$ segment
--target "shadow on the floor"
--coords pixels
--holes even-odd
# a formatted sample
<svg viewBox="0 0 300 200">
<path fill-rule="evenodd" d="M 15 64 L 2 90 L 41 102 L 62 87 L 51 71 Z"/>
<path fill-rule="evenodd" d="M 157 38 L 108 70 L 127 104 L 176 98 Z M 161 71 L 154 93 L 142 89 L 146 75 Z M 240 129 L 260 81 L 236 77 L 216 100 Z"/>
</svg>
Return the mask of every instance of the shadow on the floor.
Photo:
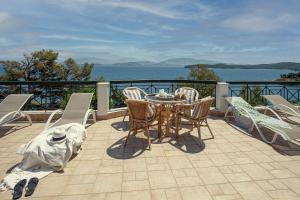
<svg viewBox="0 0 300 200">
<path fill-rule="evenodd" d="M 240 132 L 258 140 L 262 142 L 266 143 L 266 145 L 270 145 L 274 150 L 283 155 L 290 156 L 299 156 L 300 154 L 300 146 L 293 143 L 289 142 L 285 140 L 280 136 L 279 135 L 274 144 L 269 144 L 263 141 L 257 130 L 254 129 L 250 134 L 248 130 L 239 127 L 237 123 L 231 120 L 230 121 L 226 121 L 228 125 L 229 125 Z M 274 133 L 268 129 L 264 128 L 261 128 L 262 132 L 263 132 L 265 137 L 269 140 L 271 140 L 274 135 Z"/>
<path fill-rule="evenodd" d="M 21 163 L 16 163 L 18 164 L 15 164 L 9 168 L 6 172 L 6 174 L 7 174 L 11 173 L 13 169 L 19 165 Z"/>
<path fill-rule="evenodd" d="M 12 133 L 25 128 L 31 126 L 29 125 L 7 125 L 3 126 L 0 126 L 0 138 L 4 137 Z"/>
<path fill-rule="evenodd" d="M 119 131 L 128 131 L 129 127 L 129 125 L 127 121 L 122 122 L 124 121 L 122 121 L 118 121 L 120 122 L 115 122 L 110 125 L 116 130 Z"/>
<path fill-rule="evenodd" d="M 190 134 L 190 132 L 187 132 L 180 134 L 181 135 L 177 138 L 172 138 L 169 142 L 169 144 L 175 147 L 183 152 L 192 154 L 201 152 L 202 151 L 205 149 L 205 143 L 200 141 L 198 137 L 196 137 Z"/>
<path fill-rule="evenodd" d="M 147 138 L 139 138 L 134 136 L 130 136 L 127 143 L 126 148 L 124 145 L 126 137 L 123 138 L 112 144 L 112 145 L 108 147 L 106 151 L 109 156 L 113 158 L 120 159 L 131 159 L 137 157 L 142 154 L 145 150 L 148 150 L 148 143 L 146 139 Z"/>
</svg>

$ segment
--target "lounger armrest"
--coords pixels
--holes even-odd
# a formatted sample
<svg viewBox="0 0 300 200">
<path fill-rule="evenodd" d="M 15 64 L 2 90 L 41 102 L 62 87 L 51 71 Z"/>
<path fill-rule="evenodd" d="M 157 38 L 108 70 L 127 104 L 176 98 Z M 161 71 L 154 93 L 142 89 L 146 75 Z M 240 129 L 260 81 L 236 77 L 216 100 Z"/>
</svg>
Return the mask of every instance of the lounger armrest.
<svg viewBox="0 0 300 200">
<path fill-rule="evenodd" d="M 278 104 L 279 107 L 283 107 L 289 110 L 293 113 L 296 115 L 294 116 L 300 116 L 299 113 L 292 108 L 288 106 L 282 104 Z M 298 109 L 299 109 L 299 108 L 298 107 Z"/>
<path fill-rule="evenodd" d="M 267 112 L 268 111 L 272 112 L 272 114 L 274 114 L 278 119 L 282 121 L 282 118 L 272 109 L 270 107 L 264 106 L 263 109 L 265 109 L 264 112 L 265 115 Z"/>
<path fill-rule="evenodd" d="M 57 114 L 63 114 L 63 110 L 59 109 L 57 110 L 55 110 L 49 117 L 47 121 L 44 129 L 46 130 L 49 126 L 51 122 L 53 117 Z"/>
<path fill-rule="evenodd" d="M 95 110 L 91 109 L 88 109 L 86 113 L 84 118 L 83 125 L 85 128 L 88 119 L 91 114 L 93 117 L 93 121 L 95 124 L 96 120 Z"/>
<path fill-rule="evenodd" d="M 1 118 L 0 119 L 0 124 L 4 124 L 11 121 L 17 116 L 15 115 L 19 115 L 22 116 L 21 112 L 19 111 L 14 111 L 10 112 L 6 114 Z"/>
</svg>

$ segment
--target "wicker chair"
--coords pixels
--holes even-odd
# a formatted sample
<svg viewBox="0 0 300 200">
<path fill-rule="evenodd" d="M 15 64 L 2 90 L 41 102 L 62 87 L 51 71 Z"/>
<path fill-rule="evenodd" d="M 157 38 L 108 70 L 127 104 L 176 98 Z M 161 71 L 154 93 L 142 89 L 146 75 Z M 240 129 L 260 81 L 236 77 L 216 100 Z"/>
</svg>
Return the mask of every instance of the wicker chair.
<svg viewBox="0 0 300 200">
<path fill-rule="evenodd" d="M 201 132 L 200 130 L 201 126 L 207 127 L 209 130 L 213 140 L 214 136 L 211 130 L 207 121 L 208 113 L 209 115 L 210 108 L 214 100 L 214 98 L 208 97 L 205 98 L 201 99 L 192 103 L 193 104 L 186 104 L 176 105 L 176 135 L 178 138 L 179 134 L 179 130 L 181 123 L 181 119 L 183 118 L 191 122 L 192 127 L 191 130 L 193 130 L 193 127 L 196 126 L 198 131 L 198 135 L 200 142 L 202 142 L 201 137 Z M 188 108 L 190 112 L 186 112 L 187 110 Z"/>
<path fill-rule="evenodd" d="M 186 98 L 188 103 L 191 103 L 198 100 L 199 96 L 199 92 L 193 88 L 187 87 L 180 87 L 182 88 L 178 88 L 175 92 L 175 95 L 185 95 Z"/>
<path fill-rule="evenodd" d="M 127 98 L 125 99 L 134 100 L 140 100 L 144 99 L 144 98 L 147 94 L 146 92 L 141 89 L 137 87 L 128 87 L 123 90 L 123 95 Z M 128 114 L 128 109 L 127 109 L 122 121 L 124 122 L 125 118 Z"/>
<path fill-rule="evenodd" d="M 149 132 L 149 128 L 157 118 L 157 107 L 154 105 L 148 102 L 140 100 L 126 100 L 125 103 L 127 104 L 129 112 L 130 120 L 130 125 L 128 135 L 125 142 L 125 147 L 127 144 L 127 142 L 131 132 L 135 135 L 137 134 L 139 128 L 140 129 L 144 129 L 145 132 L 147 136 L 149 148 L 150 151 L 151 149 L 151 144 Z"/>
</svg>

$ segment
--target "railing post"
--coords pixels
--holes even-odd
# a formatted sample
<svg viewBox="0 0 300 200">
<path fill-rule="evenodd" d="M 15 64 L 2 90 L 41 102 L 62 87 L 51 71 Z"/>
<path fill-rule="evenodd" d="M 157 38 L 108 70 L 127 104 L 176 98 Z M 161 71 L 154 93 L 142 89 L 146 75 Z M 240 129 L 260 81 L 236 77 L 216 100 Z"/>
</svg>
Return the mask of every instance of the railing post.
<svg viewBox="0 0 300 200">
<path fill-rule="evenodd" d="M 229 84 L 225 82 L 218 82 L 216 86 L 216 109 L 220 111 L 225 112 L 228 106 L 227 101 L 226 103 L 225 97 L 229 96 L 228 95 L 229 89 Z"/>
<path fill-rule="evenodd" d="M 110 83 L 108 82 L 100 82 L 98 83 L 97 84 L 97 116 L 104 116 L 108 114 L 109 108 L 109 101 Z"/>
</svg>

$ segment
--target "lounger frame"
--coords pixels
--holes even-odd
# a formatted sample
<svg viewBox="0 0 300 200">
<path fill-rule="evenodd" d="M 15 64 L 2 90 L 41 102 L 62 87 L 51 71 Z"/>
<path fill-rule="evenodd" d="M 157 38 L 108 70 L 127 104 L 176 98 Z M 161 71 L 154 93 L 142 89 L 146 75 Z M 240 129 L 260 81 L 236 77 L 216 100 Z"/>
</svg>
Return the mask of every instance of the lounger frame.
<svg viewBox="0 0 300 200">
<path fill-rule="evenodd" d="M 0 119 L 0 126 L 2 126 L 6 124 L 8 124 L 21 118 L 25 117 L 29 123 L 29 125 L 32 125 L 32 121 L 30 116 L 29 115 L 29 114 L 22 111 L 21 110 L 22 108 L 25 104 L 32 96 L 34 94 L 29 94 L 28 97 L 24 103 L 20 106 L 18 110 L 12 111 L 8 113 L 2 117 Z M 4 120 L 7 119 L 10 118 L 9 120 Z"/>
<path fill-rule="evenodd" d="M 291 139 L 290 138 L 287 134 L 282 131 L 277 129 L 273 127 L 270 127 L 256 123 L 253 116 L 245 109 L 242 107 L 240 107 L 247 115 L 251 121 L 252 123 L 251 129 L 250 127 L 248 131 L 250 134 L 254 129 L 255 127 L 263 141 L 269 144 L 274 144 L 279 135 L 285 140 L 293 143 L 297 145 L 299 145 L 300 143 Z M 268 140 L 265 136 L 263 132 L 260 127 L 262 127 L 266 128 L 274 133 L 274 135 L 271 140 Z M 268 107 L 264 107 L 265 109 L 265 114 L 266 112 L 266 111 L 270 111 L 275 115 L 278 120 L 283 121 L 281 118 L 275 111 Z M 224 116 L 224 119 L 225 121 L 228 116 L 229 112 L 230 112 L 233 110 L 234 106 L 229 106 Z M 230 101 L 228 100 L 227 100 L 228 102 Z"/>
</svg>

